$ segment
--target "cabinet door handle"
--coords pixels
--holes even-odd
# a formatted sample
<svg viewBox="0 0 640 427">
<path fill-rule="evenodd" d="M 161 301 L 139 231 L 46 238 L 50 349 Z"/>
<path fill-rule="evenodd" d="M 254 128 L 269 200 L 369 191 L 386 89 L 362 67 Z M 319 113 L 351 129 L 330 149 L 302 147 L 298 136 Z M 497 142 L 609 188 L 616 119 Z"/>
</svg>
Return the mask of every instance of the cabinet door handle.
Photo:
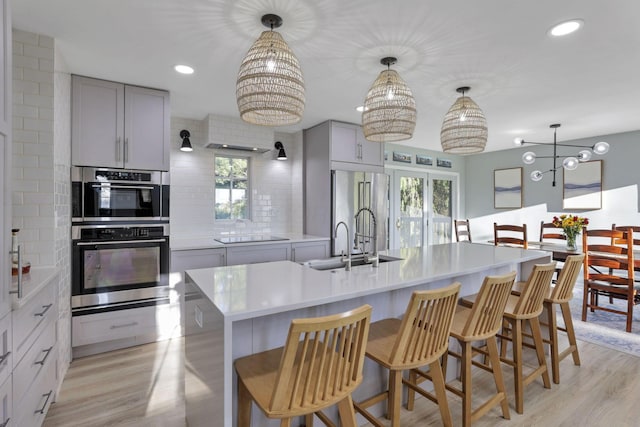
<svg viewBox="0 0 640 427">
<path fill-rule="evenodd" d="M 7 418 L 1 425 L 0 423 L 0 427 L 5 427 L 9 425 L 9 422 L 11 418 Z"/>
<path fill-rule="evenodd" d="M 111 325 L 110 328 L 111 330 L 123 328 L 134 326 L 138 325 L 138 322 L 136 321 L 125 324 L 117 325 Z"/>
<path fill-rule="evenodd" d="M 295 261 L 296 260 L 295 255 L 295 248 L 292 248 L 292 252 L 291 256 L 293 261 Z"/>
<path fill-rule="evenodd" d="M 117 137 L 116 140 L 116 162 L 119 162 L 120 160 L 120 156 L 121 150 L 120 146 L 121 142 L 121 137 Z"/>
<path fill-rule="evenodd" d="M 51 390 L 47 393 L 42 395 L 42 397 L 46 397 L 46 399 L 43 406 L 38 410 L 35 411 L 34 414 L 44 414 L 46 408 L 49 400 L 53 392 L 53 390 Z"/>
<path fill-rule="evenodd" d="M 11 351 L 7 351 L 4 355 L 0 356 L 0 365 L 5 362 L 5 361 L 11 353 Z M 0 427 L 2 427 L 2 425 L 0 425 Z"/>
<path fill-rule="evenodd" d="M 124 163 L 127 163 L 128 161 L 128 155 L 129 143 L 128 138 L 125 138 L 124 143 Z"/>
<path fill-rule="evenodd" d="M 45 350 L 43 350 L 41 351 L 46 353 L 43 359 L 34 363 L 36 365 L 44 365 L 51 352 L 51 351 L 53 348 L 53 346 L 51 346 L 51 347 Z"/>
<path fill-rule="evenodd" d="M 35 313 L 34 316 L 37 317 L 41 317 L 45 315 L 45 314 L 53 305 L 51 302 L 50 304 L 44 305 L 42 306 L 43 310 L 43 311 L 39 313 Z"/>
</svg>

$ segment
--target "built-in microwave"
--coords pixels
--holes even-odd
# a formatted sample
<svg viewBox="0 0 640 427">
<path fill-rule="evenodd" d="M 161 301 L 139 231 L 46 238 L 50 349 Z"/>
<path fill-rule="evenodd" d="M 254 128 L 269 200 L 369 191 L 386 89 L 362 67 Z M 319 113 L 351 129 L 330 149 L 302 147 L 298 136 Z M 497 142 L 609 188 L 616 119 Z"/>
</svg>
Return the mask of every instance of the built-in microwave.
<svg viewBox="0 0 640 427">
<path fill-rule="evenodd" d="M 72 167 L 72 217 L 74 222 L 109 221 L 135 221 L 168 220 L 169 186 L 168 173 L 164 172 L 82 167 Z"/>
</svg>

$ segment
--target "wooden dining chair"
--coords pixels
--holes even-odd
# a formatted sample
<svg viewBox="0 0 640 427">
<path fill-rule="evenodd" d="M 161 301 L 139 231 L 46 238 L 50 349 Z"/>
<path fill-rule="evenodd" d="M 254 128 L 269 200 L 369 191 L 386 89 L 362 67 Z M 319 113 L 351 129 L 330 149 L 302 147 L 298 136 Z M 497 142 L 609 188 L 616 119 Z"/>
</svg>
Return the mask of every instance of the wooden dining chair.
<svg viewBox="0 0 640 427">
<path fill-rule="evenodd" d="M 497 246 L 501 245 L 518 246 L 528 249 L 527 230 L 527 225 L 525 224 L 520 226 L 516 225 L 499 225 L 494 222 L 494 244 Z"/>
<path fill-rule="evenodd" d="M 410 397 L 416 391 L 438 404 L 444 426 L 453 426 L 450 412 L 446 397 L 445 384 L 440 358 L 448 350 L 448 339 L 461 283 L 455 283 L 447 287 L 438 289 L 413 292 L 402 320 L 395 318 L 384 319 L 371 324 L 366 352 L 367 357 L 389 370 L 388 389 L 376 395 L 354 405 L 357 411 L 363 415 L 368 421 L 377 426 L 384 425 L 365 409 L 387 399 L 387 418 L 391 420 L 391 427 L 400 426 L 400 410 L 402 395 L 402 384 L 409 386 Z M 419 387 L 416 383 L 403 380 L 403 371 L 425 366 L 429 366 L 430 378 L 435 390 L 435 395 Z"/>
<path fill-rule="evenodd" d="M 501 406 L 502 414 L 505 419 L 510 419 L 509 409 L 499 357 L 496 339 L 496 334 L 500 328 L 505 306 L 516 276 L 516 271 L 502 276 L 487 276 L 484 280 L 475 302 L 471 308 L 458 305 L 455 313 L 450 336 L 458 341 L 461 348 L 460 353 L 449 348 L 448 355 L 461 360 L 460 374 L 461 387 L 457 387 L 450 383 L 446 383 L 446 389 L 460 397 L 462 401 L 462 427 L 468 427 L 498 404 Z M 496 393 L 474 409 L 472 405 L 472 365 L 492 373 L 496 389 Z M 418 382 L 420 378 L 424 378 L 426 373 L 413 369 L 410 373 L 409 382 Z M 473 359 L 477 354 L 484 354 L 488 360 L 488 364 Z M 414 395 L 409 393 L 408 408 L 412 408 Z M 446 379 L 446 363 L 443 363 L 443 371 Z M 477 347 L 472 344 L 481 342 L 483 347 Z M 443 362 L 447 360 L 444 356 Z"/>
<path fill-rule="evenodd" d="M 351 396 L 352 391 L 362 382 L 362 371 L 372 309 L 368 304 L 356 309 L 339 314 L 315 318 L 292 320 L 285 346 L 237 359 L 234 363 L 238 379 L 238 427 L 247 427 L 251 425 L 252 400 L 268 418 L 281 419 L 281 427 L 290 426 L 292 418 L 305 415 L 307 427 L 312 425 L 314 412 L 326 425 L 332 425 L 321 410 L 337 404 L 341 426 L 356 427 L 356 419 Z"/>
<path fill-rule="evenodd" d="M 467 219 L 463 220 L 454 220 L 454 226 L 456 238 L 456 242 L 465 241 L 472 242 L 470 230 L 470 221 Z"/>
<path fill-rule="evenodd" d="M 555 241 L 554 243 L 558 243 L 559 240 L 566 241 L 566 237 L 563 233 L 561 227 L 557 227 L 552 223 L 546 223 L 541 220 L 539 241 L 542 243 L 544 242 Z"/>
<path fill-rule="evenodd" d="M 576 366 L 580 366 L 580 358 L 569 303 L 573 296 L 573 290 L 583 264 L 584 254 L 578 255 L 571 255 L 567 257 L 558 277 L 556 284 L 551 287 L 549 295 L 545 297 L 543 302 L 544 308 L 541 318 L 546 317 L 546 325 L 549 331 L 549 339 L 543 337 L 543 342 L 550 345 L 550 351 L 553 383 L 559 384 L 560 380 L 559 362 L 571 355 Z M 569 344 L 561 353 L 558 331 L 565 332 Z M 512 294 L 519 296 L 526 282 L 516 282 Z M 557 307 L 560 307 L 565 327 L 557 326 Z"/>
<path fill-rule="evenodd" d="M 522 415 L 524 407 L 524 387 L 534 381 L 537 377 L 542 376 L 544 388 L 551 388 L 548 370 L 544 353 L 542 335 L 538 316 L 542 313 L 544 297 L 549 295 L 550 286 L 556 265 L 555 261 L 547 264 L 536 264 L 526 282 L 521 289 L 520 295 L 509 295 L 503 315 L 504 320 L 502 333 L 498 334 L 501 344 L 501 355 L 500 360 L 514 369 L 514 384 L 516 407 L 516 411 Z M 525 376 L 524 372 L 523 351 L 525 346 L 523 342 L 525 323 L 529 323 L 536 353 L 538 365 Z M 461 304 L 468 306 L 473 305 L 479 294 L 462 298 Z M 512 341 L 512 358 L 507 357 L 507 347 L 505 341 Z"/>
<path fill-rule="evenodd" d="M 619 314 L 626 316 L 626 332 L 632 332 L 633 306 L 639 302 L 640 290 L 635 283 L 634 268 L 633 235 L 627 231 L 613 230 L 591 230 L 583 229 L 583 251 L 585 255 L 583 272 L 584 276 L 584 286 L 582 316 L 582 321 L 587 321 L 587 312 L 598 310 Z M 613 299 L 621 299 L 626 300 L 626 309 L 622 310 L 612 305 L 600 305 L 599 296 L 603 296 Z"/>
</svg>

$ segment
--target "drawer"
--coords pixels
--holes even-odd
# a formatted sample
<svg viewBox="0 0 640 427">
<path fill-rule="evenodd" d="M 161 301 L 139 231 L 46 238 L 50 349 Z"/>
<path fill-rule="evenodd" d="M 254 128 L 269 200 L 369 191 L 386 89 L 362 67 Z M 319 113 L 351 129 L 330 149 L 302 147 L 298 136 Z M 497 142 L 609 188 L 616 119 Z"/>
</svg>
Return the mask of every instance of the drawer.
<svg viewBox="0 0 640 427">
<path fill-rule="evenodd" d="M 22 426 L 37 427 L 41 426 L 46 416 L 47 411 L 55 398 L 56 382 L 56 374 L 55 369 L 47 369 L 40 374 L 24 395 L 23 399 L 14 401 L 14 407 L 15 423 L 13 418 L 10 425 L 14 426 Z"/>
<path fill-rule="evenodd" d="M 22 398 L 29 387 L 40 374 L 48 369 L 55 370 L 56 366 L 55 359 L 57 355 L 56 338 L 56 322 L 49 322 L 45 326 L 34 343 L 29 349 L 13 371 L 14 386 L 13 391 L 15 400 L 18 401 Z"/>
<path fill-rule="evenodd" d="M 12 316 L 10 312 L 0 320 L 0 384 L 4 383 L 6 379 L 10 376 L 13 365 L 12 336 Z M 2 425 L 0 421 L 0 426 Z"/>
<path fill-rule="evenodd" d="M 38 336 L 31 333 L 43 322 L 47 323 L 57 321 L 57 316 L 56 293 L 57 289 L 56 282 L 51 282 L 53 283 L 45 287 L 29 301 L 23 306 L 13 312 L 13 345 L 14 355 L 13 359 L 14 367 L 21 359 Z"/>
<path fill-rule="evenodd" d="M 76 316 L 72 318 L 72 346 L 74 347 L 130 337 L 147 334 L 155 332 L 156 324 L 157 306 L 123 310 L 80 316 Z"/>
</svg>

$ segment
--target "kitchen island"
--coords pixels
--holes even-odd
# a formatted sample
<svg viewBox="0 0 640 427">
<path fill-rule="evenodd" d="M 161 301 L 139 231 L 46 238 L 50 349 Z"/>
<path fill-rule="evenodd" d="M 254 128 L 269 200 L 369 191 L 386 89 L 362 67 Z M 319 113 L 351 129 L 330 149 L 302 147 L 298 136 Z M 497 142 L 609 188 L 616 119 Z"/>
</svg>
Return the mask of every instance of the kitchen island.
<svg viewBox="0 0 640 427">
<path fill-rule="evenodd" d="M 292 319 L 327 315 L 342 312 L 367 303 L 373 307 L 372 321 L 403 314 L 413 290 L 438 288 L 456 281 L 462 283 L 461 296 L 477 292 L 485 276 L 517 271 L 520 278 L 527 277 L 534 264 L 550 261 L 546 252 L 468 243 L 452 243 L 427 247 L 386 251 L 382 254 L 401 260 L 381 263 L 378 268 L 367 265 L 355 267 L 350 271 L 340 270 L 319 271 L 288 261 L 191 270 L 186 271 L 185 310 L 185 387 L 186 415 L 189 426 L 235 426 L 236 410 L 235 406 L 236 380 L 232 363 L 236 358 L 283 345 Z M 364 381 L 353 396 L 357 400 L 383 388 L 385 380 L 373 364 L 365 363 Z M 254 407 L 253 426 L 280 425 L 267 419 Z"/>
</svg>

